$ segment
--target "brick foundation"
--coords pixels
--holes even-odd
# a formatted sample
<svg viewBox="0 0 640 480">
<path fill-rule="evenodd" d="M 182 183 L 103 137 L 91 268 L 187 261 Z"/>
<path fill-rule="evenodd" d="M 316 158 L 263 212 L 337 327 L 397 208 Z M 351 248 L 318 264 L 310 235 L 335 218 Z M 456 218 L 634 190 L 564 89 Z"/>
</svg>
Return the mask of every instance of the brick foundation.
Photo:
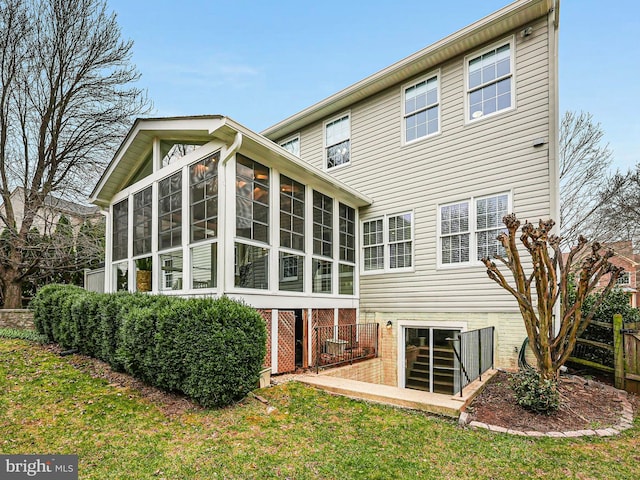
<svg viewBox="0 0 640 480">
<path fill-rule="evenodd" d="M 0 309 L 0 328 L 10 328 L 30 330 L 36 330 L 33 321 L 33 311 L 26 309 Z"/>
<path fill-rule="evenodd" d="M 382 380 L 383 366 L 382 359 L 378 358 L 360 362 L 354 364 L 327 370 L 320 374 L 323 375 L 370 383 L 379 384 L 383 384 Z"/>
</svg>

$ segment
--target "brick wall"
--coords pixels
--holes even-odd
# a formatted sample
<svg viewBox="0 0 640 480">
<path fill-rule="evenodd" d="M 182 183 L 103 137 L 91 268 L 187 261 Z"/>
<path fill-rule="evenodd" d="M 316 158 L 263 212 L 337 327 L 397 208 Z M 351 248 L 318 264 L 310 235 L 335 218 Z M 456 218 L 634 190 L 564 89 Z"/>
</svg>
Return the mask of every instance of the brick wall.
<svg viewBox="0 0 640 480">
<path fill-rule="evenodd" d="M 382 375 L 383 363 L 381 358 L 372 359 L 341 367 L 329 369 L 320 374 L 323 375 L 376 384 L 383 384 L 382 379 Z"/>
<path fill-rule="evenodd" d="M 11 328 L 32 330 L 36 329 L 33 322 L 33 311 L 26 309 L 0 309 L 0 328 Z"/>
</svg>

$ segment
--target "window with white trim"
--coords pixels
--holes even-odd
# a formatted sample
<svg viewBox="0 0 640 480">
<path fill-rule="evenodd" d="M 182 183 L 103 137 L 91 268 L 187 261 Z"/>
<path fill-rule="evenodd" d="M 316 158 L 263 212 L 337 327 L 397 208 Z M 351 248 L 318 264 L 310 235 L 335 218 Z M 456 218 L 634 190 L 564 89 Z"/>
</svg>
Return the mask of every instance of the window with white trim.
<svg viewBox="0 0 640 480">
<path fill-rule="evenodd" d="M 619 276 L 616 281 L 616 285 L 621 286 L 629 286 L 630 284 L 630 273 L 628 272 L 621 272 Z"/>
<path fill-rule="evenodd" d="M 505 255 L 504 249 L 496 237 L 502 232 L 507 232 L 501 220 L 508 213 L 510 204 L 509 194 L 504 193 L 495 195 L 474 198 L 439 206 L 439 239 L 440 261 L 441 265 L 463 264 L 478 261 L 485 257 L 491 258 L 497 255 Z"/>
<path fill-rule="evenodd" d="M 284 141 L 279 145 L 294 155 L 300 157 L 300 138 L 301 137 L 297 136 Z"/>
<path fill-rule="evenodd" d="M 363 268 L 364 272 L 383 271 L 392 271 L 411 268 L 413 264 L 413 212 L 390 215 L 365 221 L 362 224 Z"/>
<path fill-rule="evenodd" d="M 467 121 L 473 121 L 503 110 L 510 109 L 513 105 L 513 90 L 514 86 L 512 66 L 512 42 L 505 43 L 468 59 L 466 64 L 467 96 Z"/>
<path fill-rule="evenodd" d="M 437 74 L 407 87 L 403 88 L 404 104 L 403 102 L 404 126 L 404 135 L 405 143 L 409 143 L 414 141 L 439 132 L 439 80 Z"/>
<path fill-rule="evenodd" d="M 350 163 L 350 115 L 346 114 L 325 124 L 325 141 L 326 163 L 326 168 L 329 169 Z"/>
</svg>

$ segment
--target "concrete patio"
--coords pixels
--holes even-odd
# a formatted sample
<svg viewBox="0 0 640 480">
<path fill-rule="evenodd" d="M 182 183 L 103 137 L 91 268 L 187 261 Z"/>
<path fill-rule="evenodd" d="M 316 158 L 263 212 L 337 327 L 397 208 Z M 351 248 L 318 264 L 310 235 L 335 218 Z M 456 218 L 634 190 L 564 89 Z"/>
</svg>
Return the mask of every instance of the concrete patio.
<svg viewBox="0 0 640 480">
<path fill-rule="evenodd" d="M 458 394 L 453 396 L 426 392 L 422 391 L 364 382 L 320 374 L 307 373 L 295 376 L 295 380 L 310 386 L 332 393 L 356 399 L 365 400 L 403 408 L 409 408 L 449 417 L 458 418 L 469 404 L 482 390 L 487 381 L 496 374 L 497 370 L 492 369 L 482 375 L 482 381 L 476 380 L 464 388 L 462 397 Z"/>
</svg>

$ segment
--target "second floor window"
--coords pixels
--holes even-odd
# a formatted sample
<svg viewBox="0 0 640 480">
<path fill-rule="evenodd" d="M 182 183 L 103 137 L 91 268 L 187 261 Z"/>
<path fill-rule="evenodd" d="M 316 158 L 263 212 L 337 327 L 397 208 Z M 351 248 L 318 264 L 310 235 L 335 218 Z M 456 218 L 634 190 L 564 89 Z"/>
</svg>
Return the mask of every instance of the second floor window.
<svg viewBox="0 0 640 480">
<path fill-rule="evenodd" d="M 315 191 L 313 193 L 313 254 L 331 258 L 333 254 L 332 250 L 333 246 L 333 202 L 331 198 L 319 192 Z"/>
<path fill-rule="evenodd" d="M 326 169 L 329 169 L 350 163 L 350 116 L 347 114 L 326 123 L 325 128 Z"/>
</svg>

